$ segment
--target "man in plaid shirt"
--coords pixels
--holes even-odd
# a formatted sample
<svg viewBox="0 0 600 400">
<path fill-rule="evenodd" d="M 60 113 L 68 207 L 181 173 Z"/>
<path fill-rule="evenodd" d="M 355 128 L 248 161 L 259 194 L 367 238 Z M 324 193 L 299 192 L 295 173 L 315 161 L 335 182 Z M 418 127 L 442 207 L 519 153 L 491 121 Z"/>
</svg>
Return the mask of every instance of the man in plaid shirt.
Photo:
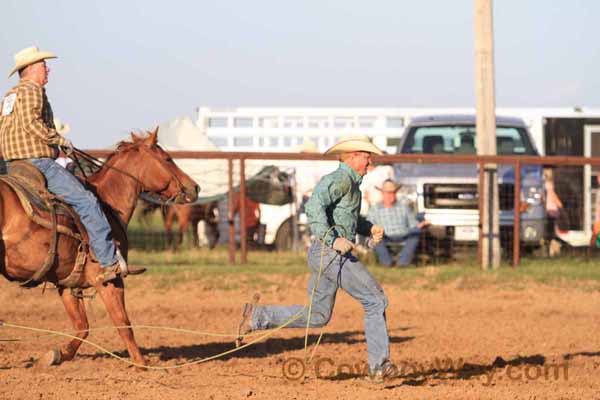
<svg viewBox="0 0 600 400">
<path fill-rule="evenodd" d="M 28 47 L 15 55 L 15 66 L 8 77 L 18 71 L 20 78 L 19 83 L 6 93 L 0 104 L 0 150 L 5 161 L 26 160 L 38 168 L 46 178 L 48 190 L 61 198 L 77 212 L 88 233 L 91 247 L 102 268 L 102 272 L 97 277 L 97 281 L 103 283 L 116 279 L 120 275 L 124 276 L 128 273 L 139 273 L 144 271 L 128 268 L 123 258 L 118 251 L 111 237 L 111 228 L 95 196 L 90 192 L 70 173 L 55 161 L 58 155 L 60 146 L 69 154 L 73 148 L 70 140 L 59 135 L 54 127 L 52 110 L 48 101 L 44 87 L 48 81 L 49 69 L 44 60 L 57 57 L 52 53 L 40 51 L 37 47 Z"/>
<path fill-rule="evenodd" d="M 373 248 L 380 264 L 387 266 L 392 266 L 393 260 L 386 243 L 404 243 L 404 246 L 400 254 L 398 262 L 398 266 L 408 266 L 412 261 L 419 241 L 420 231 L 431 223 L 427 220 L 418 222 L 413 211 L 406 202 L 398 202 L 396 193 L 400 187 L 393 181 L 389 179 L 383 183 L 381 188 L 376 188 L 382 192 L 382 202 L 369 208 L 367 219 L 373 223 L 384 227 L 385 234 L 384 239 Z"/>
</svg>

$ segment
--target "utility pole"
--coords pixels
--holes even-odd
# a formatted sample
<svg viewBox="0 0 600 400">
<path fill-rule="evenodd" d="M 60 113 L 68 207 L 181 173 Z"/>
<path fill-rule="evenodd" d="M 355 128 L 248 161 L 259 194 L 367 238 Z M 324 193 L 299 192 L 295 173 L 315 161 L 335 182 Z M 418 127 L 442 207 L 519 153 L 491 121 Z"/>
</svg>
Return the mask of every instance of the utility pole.
<svg viewBox="0 0 600 400">
<path fill-rule="evenodd" d="M 496 155 L 495 89 L 492 0 L 475 0 L 475 77 L 476 99 L 476 142 L 478 155 Z M 484 164 L 484 172 L 483 187 L 479 187 L 479 195 L 483 197 L 482 202 L 483 207 L 482 218 L 480 222 L 480 242 L 481 265 L 482 269 L 499 268 L 500 262 L 499 222 L 498 220 L 499 210 L 497 169 L 497 164 Z"/>
</svg>

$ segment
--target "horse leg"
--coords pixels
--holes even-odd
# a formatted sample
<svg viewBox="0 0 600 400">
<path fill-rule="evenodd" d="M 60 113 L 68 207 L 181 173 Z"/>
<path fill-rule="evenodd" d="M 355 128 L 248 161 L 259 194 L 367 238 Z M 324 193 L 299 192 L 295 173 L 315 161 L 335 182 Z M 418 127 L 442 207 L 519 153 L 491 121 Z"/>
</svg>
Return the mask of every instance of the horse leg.
<svg viewBox="0 0 600 400">
<path fill-rule="evenodd" d="M 173 248 L 172 227 L 174 215 L 170 209 L 168 209 L 163 213 L 164 226 L 166 234 L 167 247 L 168 249 L 172 249 Z"/>
<path fill-rule="evenodd" d="M 76 331 L 75 336 L 82 339 L 87 338 L 89 325 L 83 300 L 75 297 L 70 290 L 66 290 L 61 287 L 58 292 L 69 317 Z M 54 349 L 44 355 L 40 360 L 40 364 L 46 366 L 57 365 L 63 362 L 72 360 L 77 352 L 82 342 L 77 339 L 73 339 L 66 345 L 59 350 Z"/>
<path fill-rule="evenodd" d="M 194 218 L 190 221 L 193 237 L 193 247 L 200 247 L 200 244 L 198 230 L 200 219 Z"/>
<path fill-rule="evenodd" d="M 189 228 L 189 220 L 184 220 L 183 223 L 180 219 L 179 222 L 179 233 L 177 245 L 178 248 L 181 247 L 184 238 Z"/>
<path fill-rule="evenodd" d="M 108 313 L 115 326 L 131 326 L 130 321 L 125 307 L 124 288 L 122 281 L 120 279 L 116 284 L 110 283 L 106 285 L 99 284 L 96 287 L 102 298 Z M 138 346 L 135 340 L 133 330 L 129 327 L 125 328 L 117 328 L 118 332 L 125 344 L 131 358 L 137 364 L 136 369 L 144 369 L 138 365 L 147 365 L 147 363 L 142 355 Z"/>
</svg>

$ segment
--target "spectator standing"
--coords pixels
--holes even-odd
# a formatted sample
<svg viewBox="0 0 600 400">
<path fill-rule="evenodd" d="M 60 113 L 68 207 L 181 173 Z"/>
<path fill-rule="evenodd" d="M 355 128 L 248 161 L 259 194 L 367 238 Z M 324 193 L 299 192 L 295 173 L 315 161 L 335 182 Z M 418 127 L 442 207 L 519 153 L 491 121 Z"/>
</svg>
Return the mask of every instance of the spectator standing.
<svg viewBox="0 0 600 400">
<path fill-rule="evenodd" d="M 552 257 L 560 254 L 561 244 L 557 237 L 556 233 L 559 227 L 559 217 L 564 216 L 563 204 L 555 190 L 553 169 L 548 168 L 544 170 L 544 177 L 546 196 L 546 204 L 547 225 L 546 229 L 549 242 L 549 256 Z"/>
</svg>

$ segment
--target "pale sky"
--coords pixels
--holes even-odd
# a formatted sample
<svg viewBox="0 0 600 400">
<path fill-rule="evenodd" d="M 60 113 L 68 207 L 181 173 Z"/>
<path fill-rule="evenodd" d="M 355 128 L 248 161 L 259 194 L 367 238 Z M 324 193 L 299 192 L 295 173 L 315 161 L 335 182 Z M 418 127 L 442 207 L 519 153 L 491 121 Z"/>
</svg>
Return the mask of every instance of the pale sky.
<svg viewBox="0 0 600 400">
<path fill-rule="evenodd" d="M 145 129 L 178 116 L 195 116 L 196 106 L 379 107 L 474 107 L 474 75 L 473 0 L 405 0 L 371 1 L 358 0 L 250 1 L 65 1 L 3 0 L 0 18 L 0 90 L 2 94 L 17 83 L 17 78 L 5 79 L 14 64 L 13 53 L 34 44 L 61 57 L 48 62 L 51 69 L 47 91 L 56 116 L 72 126 L 70 137 L 78 148 L 104 148 L 133 130 Z M 497 106 L 510 107 L 533 106 L 547 107 L 600 106 L 600 53 L 597 49 L 600 36 L 600 2 L 589 0 L 495 0 L 494 7 Z"/>
</svg>

